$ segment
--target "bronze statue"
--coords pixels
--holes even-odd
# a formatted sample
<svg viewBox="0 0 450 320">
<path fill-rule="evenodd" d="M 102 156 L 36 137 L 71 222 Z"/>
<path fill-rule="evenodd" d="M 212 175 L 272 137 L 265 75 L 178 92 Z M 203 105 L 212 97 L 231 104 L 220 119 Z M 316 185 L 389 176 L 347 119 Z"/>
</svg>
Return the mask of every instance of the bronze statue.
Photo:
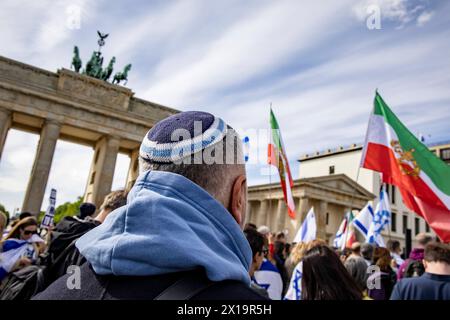
<svg viewBox="0 0 450 320">
<path fill-rule="evenodd" d="M 79 56 L 79 50 L 77 46 L 75 46 L 74 49 L 74 56 L 72 62 L 71 67 L 73 66 L 76 73 L 77 71 L 77 74 L 80 70 L 82 66 L 82 62 Z"/>
<path fill-rule="evenodd" d="M 125 86 L 128 80 L 127 77 L 128 73 L 130 70 L 132 65 L 131 64 L 127 64 L 124 69 L 123 72 L 119 72 L 115 74 L 112 83 L 114 84 L 117 80 L 117 84 L 120 84 L 120 81 L 125 80 Z"/>
<path fill-rule="evenodd" d="M 107 81 L 110 77 L 113 71 L 113 66 L 115 62 L 115 57 L 112 57 L 112 58 L 109 63 L 107 67 L 102 73 L 101 79 L 105 81 Z"/>
<path fill-rule="evenodd" d="M 98 43 L 99 47 L 98 51 L 93 52 L 90 59 L 86 64 L 85 68 L 82 73 L 85 75 L 96 78 L 101 80 L 108 81 L 111 76 L 113 72 L 113 66 L 116 61 L 116 57 L 112 57 L 107 67 L 103 70 L 103 61 L 104 59 L 101 53 L 101 49 L 105 44 L 105 40 L 109 34 L 105 34 L 97 31 L 99 38 Z M 125 81 L 126 85 L 128 78 L 127 80 L 128 73 L 131 68 L 131 64 L 127 64 L 122 72 L 117 72 L 114 76 L 112 83 L 120 84 L 121 81 Z M 72 63 L 76 72 L 80 71 L 82 64 L 79 54 L 78 48 L 76 45 L 74 48 L 74 57 Z"/>
<path fill-rule="evenodd" d="M 100 39 L 98 41 L 99 46 L 99 50 L 100 52 L 100 47 L 105 45 L 105 41 L 103 40 L 107 38 L 109 34 L 105 34 L 100 32 L 101 31 L 97 31 L 97 33 Z"/>
<path fill-rule="evenodd" d="M 97 56 L 96 57 L 96 52 L 94 51 L 91 56 L 90 60 L 87 62 L 84 72 L 83 70 L 83 74 L 85 74 L 89 76 L 92 76 L 93 74 L 94 65 L 96 64 Z"/>
</svg>

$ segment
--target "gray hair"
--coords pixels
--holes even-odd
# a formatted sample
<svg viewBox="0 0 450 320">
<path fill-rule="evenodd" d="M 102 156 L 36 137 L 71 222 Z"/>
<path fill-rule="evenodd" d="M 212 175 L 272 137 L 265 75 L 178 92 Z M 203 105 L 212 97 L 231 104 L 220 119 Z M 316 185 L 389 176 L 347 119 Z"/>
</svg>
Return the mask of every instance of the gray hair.
<svg viewBox="0 0 450 320">
<path fill-rule="evenodd" d="M 156 171 L 162 171 L 175 173 L 183 176 L 200 186 L 226 207 L 228 206 L 230 195 L 231 186 L 238 175 L 245 174 L 245 169 L 242 142 L 239 136 L 235 130 L 228 126 L 226 134 L 222 141 L 210 146 L 199 152 L 185 158 L 179 163 L 165 163 L 153 162 L 145 158 L 139 157 L 139 168 L 141 173 L 149 170 Z"/>
</svg>

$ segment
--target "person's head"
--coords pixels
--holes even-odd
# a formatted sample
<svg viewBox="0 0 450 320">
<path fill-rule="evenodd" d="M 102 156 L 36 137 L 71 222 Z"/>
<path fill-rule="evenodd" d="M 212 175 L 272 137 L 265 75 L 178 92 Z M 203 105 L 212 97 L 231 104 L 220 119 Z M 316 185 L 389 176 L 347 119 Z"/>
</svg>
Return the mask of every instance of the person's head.
<svg viewBox="0 0 450 320">
<path fill-rule="evenodd" d="M 257 230 L 257 226 L 255 224 L 251 223 L 246 223 L 244 227 L 244 230 L 251 229 L 255 230 L 255 231 Z"/>
<path fill-rule="evenodd" d="M 364 259 L 370 261 L 372 261 L 373 256 L 374 246 L 371 244 L 367 243 L 363 243 L 361 246 L 361 254 Z"/>
<path fill-rule="evenodd" d="M 175 173 L 181 175 L 195 183 L 206 191 L 227 209 L 242 228 L 245 220 L 247 196 L 247 184 L 245 166 L 241 139 L 234 129 L 227 125 L 219 118 L 205 112 L 190 111 L 176 114 L 157 123 L 146 135 L 141 145 L 139 158 L 140 172 L 150 171 L 161 171 Z"/>
<path fill-rule="evenodd" d="M 320 245 L 326 245 L 325 241 L 320 239 L 316 239 L 308 242 L 300 242 L 295 244 L 291 251 L 291 259 L 294 265 L 296 265 L 302 260 L 305 253 L 313 247 Z"/>
<path fill-rule="evenodd" d="M 82 219 L 84 219 L 88 217 L 90 217 L 94 214 L 96 210 L 96 206 L 95 205 L 91 203 L 85 202 L 86 203 L 82 203 L 79 208 L 79 212 L 78 216 Z"/>
<path fill-rule="evenodd" d="M 23 212 L 19 214 L 19 221 L 28 217 L 32 217 L 33 215 L 29 212 Z"/>
<path fill-rule="evenodd" d="M 286 238 L 284 232 L 278 232 L 275 237 L 275 241 L 279 241 L 284 243 L 286 242 Z"/>
<path fill-rule="evenodd" d="M 353 255 L 357 255 L 360 256 L 361 254 L 361 244 L 358 242 L 354 242 L 351 247 L 351 252 Z"/>
<path fill-rule="evenodd" d="M 30 239 L 33 235 L 37 233 L 37 228 L 38 224 L 36 218 L 32 217 L 26 217 L 18 222 L 8 234 L 5 238 L 5 240 L 10 239 L 15 239 L 26 240 Z"/>
<path fill-rule="evenodd" d="M 4 230 L 6 227 L 8 223 L 8 219 L 7 215 L 4 212 L 0 211 L 0 241 L 3 235 Z"/>
<path fill-rule="evenodd" d="M 401 245 L 399 241 L 397 240 L 390 240 L 392 239 L 388 240 L 387 244 L 386 244 L 389 251 L 396 254 L 400 254 L 401 252 Z"/>
<path fill-rule="evenodd" d="M 415 238 L 416 244 L 417 242 L 416 247 L 419 248 L 424 249 L 427 244 L 432 241 L 433 241 L 433 237 L 429 234 L 425 233 L 419 233 Z"/>
<path fill-rule="evenodd" d="M 96 216 L 95 220 L 99 221 L 99 222 L 103 223 L 106 218 L 112 211 L 125 205 L 127 201 L 127 191 L 125 190 L 115 190 L 117 191 L 113 191 L 106 196 L 105 197 L 103 202 L 100 208 L 100 213 Z"/>
<path fill-rule="evenodd" d="M 352 277 L 358 285 L 361 291 L 365 290 L 366 288 L 368 274 L 367 271 L 368 266 L 366 262 L 361 258 L 350 258 L 345 261 L 344 265 L 347 270 Z"/>
<path fill-rule="evenodd" d="M 303 258 L 302 293 L 302 300 L 362 300 L 362 293 L 359 287 L 355 282 L 339 259 L 335 252 L 325 245 L 318 245 L 307 251 Z"/>
<path fill-rule="evenodd" d="M 389 272 L 391 269 L 391 259 L 392 261 L 391 255 L 389 250 L 383 247 L 377 247 L 374 249 L 373 256 L 373 264 L 374 264 L 379 267 L 382 272 Z"/>
<path fill-rule="evenodd" d="M 262 235 L 268 239 L 271 233 L 269 227 L 264 225 L 259 227 L 258 227 L 257 231 L 262 234 Z"/>
<path fill-rule="evenodd" d="M 425 247 L 423 263 L 425 268 L 425 271 L 429 273 L 448 275 L 450 275 L 450 245 L 437 242 L 429 242 Z"/>
<path fill-rule="evenodd" d="M 259 269 L 263 261 L 264 257 L 265 251 L 268 251 L 267 247 L 264 245 L 265 241 L 264 236 L 254 229 L 250 228 L 244 229 L 244 233 L 250 245 L 252 252 L 253 257 L 252 260 L 252 264 L 249 271 L 250 276 L 253 276 L 254 272 Z"/>
</svg>

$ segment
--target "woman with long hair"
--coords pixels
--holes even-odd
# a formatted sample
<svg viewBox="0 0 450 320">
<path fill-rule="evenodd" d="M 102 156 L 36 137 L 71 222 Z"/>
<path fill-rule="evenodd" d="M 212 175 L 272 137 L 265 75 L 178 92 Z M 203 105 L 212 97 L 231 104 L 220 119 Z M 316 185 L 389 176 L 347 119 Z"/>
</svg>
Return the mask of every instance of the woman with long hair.
<svg viewBox="0 0 450 320">
<path fill-rule="evenodd" d="M 38 224 L 36 219 L 33 217 L 28 217 L 18 221 L 2 242 L 0 242 L 1 249 L 0 260 L 0 281 L 11 272 L 18 270 L 31 264 L 35 263 L 43 247 L 43 246 L 38 245 L 44 241 L 38 236 L 37 231 Z"/>
<path fill-rule="evenodd" d="M 388 300 L 390 297 L 396 282 L 396 275 L 395 271 L 391 267 L 392 262 L 392 258 L 389 250 L 385 248 L 381 247 L 374 248 L 373 259 L 373 265 L 370 267 L 375 271 L 368 277 L 368 283 L 373 283 L 373 288 L 369 288 L 368 294 L 372 299 L 377 300 Z"/>
<path fill-rule="evenodd" d="M 303 265 L 302 286 L 302 300 L 362 300 L 363 296 L 359 288 L 338 257 L 335 252 L 325 245 L 318 245 L 309 250 L 304 256 L 302 260 Z"/>
<path fill-rule="evenodd" d="M 301 292 L 302 284 L 301 286 L 302 276 L 302 260 L 307 251 L 318 245 L 326 245 L 325 241 L 320 239 L 316 239 L 308 242 L 301 242 L 296 245 L 291 255 L 293 258 L 292 262 L 296 262 L 296 264 L 291 272 L 290 281 L 288 289 L 286 294 L 284 298 L 286 300 L 301 300 Z"/>
</svg>

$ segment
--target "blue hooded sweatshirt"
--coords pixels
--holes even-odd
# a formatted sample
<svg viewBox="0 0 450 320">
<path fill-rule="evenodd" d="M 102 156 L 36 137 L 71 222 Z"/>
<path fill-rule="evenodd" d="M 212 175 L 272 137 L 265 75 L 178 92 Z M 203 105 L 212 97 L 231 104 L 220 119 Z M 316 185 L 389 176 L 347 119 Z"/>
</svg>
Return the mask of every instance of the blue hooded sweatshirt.
<svg viewBox="0 0 450 320">
<path fill-rule="evenodd" d="M 129 194 L 126 205 L 111 212 L 103 223 L 82 236 L 76 243 L 76 247 L 92 266 L 96 273 L 102 275 L 112 274 L 117 275 L 140 276 L 156 275 L 191 270 L 201 267 L 205 270 L 208 278 L 213 281 L 235 280 L 250 284 L 250 278 L 248 272 L 252 258 L 251 249 L 240 227 L 229 212 L 216 200 L 203 189 L 185 177 L 174 173 L 155 171 L 148 171 L 141 174 Z"/>
</svg>

